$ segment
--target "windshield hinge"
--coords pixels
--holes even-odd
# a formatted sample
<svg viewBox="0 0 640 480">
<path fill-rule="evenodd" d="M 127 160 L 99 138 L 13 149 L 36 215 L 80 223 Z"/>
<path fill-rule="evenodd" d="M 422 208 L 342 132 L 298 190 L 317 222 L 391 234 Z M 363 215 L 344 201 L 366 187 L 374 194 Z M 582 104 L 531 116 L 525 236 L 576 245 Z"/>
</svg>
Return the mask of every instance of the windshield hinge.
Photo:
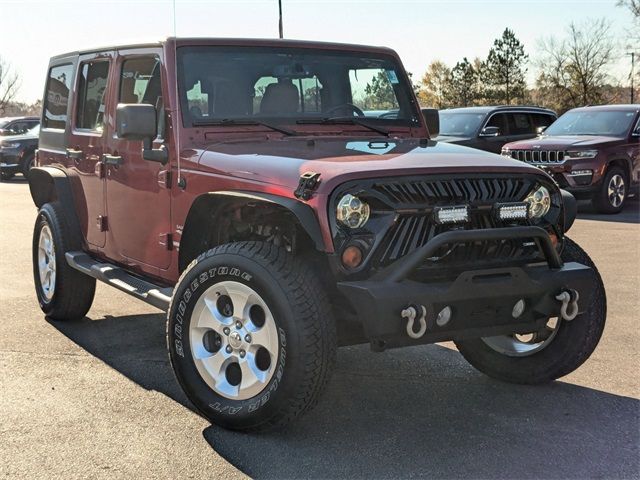
<svg viewBox="0 0 640 480">
<path fill-rule="evenodd" d="M 318 186 L 320 182 L 320 174 L 313 172 L 304 172 L 300 177 L 298 186 L 294 192 L 294 196 L 297 198 L 300 198 L 304 200 L 308 200 L 311 198 L 313 191 L 315 191 Z"/>
</svg>

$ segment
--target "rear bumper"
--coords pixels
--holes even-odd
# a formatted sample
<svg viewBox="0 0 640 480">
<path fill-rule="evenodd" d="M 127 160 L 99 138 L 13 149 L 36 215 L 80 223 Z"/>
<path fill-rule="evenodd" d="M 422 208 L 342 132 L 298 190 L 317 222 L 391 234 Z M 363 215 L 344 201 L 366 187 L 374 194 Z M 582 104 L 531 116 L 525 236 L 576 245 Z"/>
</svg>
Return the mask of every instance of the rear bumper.
<svg viewBox="0 0 640 480">
<path fill-rule="evenodd" d="M 424 257 L 430 254 L 431 248 L 425 248 L 443 234 L 436 237 L 419 250 L 397 262 L 375 277 L 364 281 L 340 282 L 337 287 L 351 303 L 357 313 L 367 338 L 376 348 L 383 348 L 504 334 L 533 332 L 541 328 L 549 318 L 559 315 L 561 304 L 555 297 L 566 288 L 576 290 L 582 299 L 590 298 L 596 277 L 592 269 L 577 263 L 562 264 L 546 233 L 538 227 L 517 227 L 506 229 L 458 231 L 452 241 L 470 241 L 488 236 L 535 238 L 547 258 L 547 262 L 529 266 L 466 271 L 452 281 L 427 283 L 417 282 L 407 278 Z M 417 340 L 409 337 L 406 329 L 407 321 L 400 313 L 411 304 L 426 307 L 427 332 Z M 452 310 L 451 320 L 445 325 L 439 326 L 436 322 L 437 314 L 447 306 Z M 517 319 L 512 315 L 513 307 L 520 300 L 524 300 L 525 310 Z M 424 256 L 417 255 L 403 266 L 398 264 L 421 251 Z"/>
</svg>

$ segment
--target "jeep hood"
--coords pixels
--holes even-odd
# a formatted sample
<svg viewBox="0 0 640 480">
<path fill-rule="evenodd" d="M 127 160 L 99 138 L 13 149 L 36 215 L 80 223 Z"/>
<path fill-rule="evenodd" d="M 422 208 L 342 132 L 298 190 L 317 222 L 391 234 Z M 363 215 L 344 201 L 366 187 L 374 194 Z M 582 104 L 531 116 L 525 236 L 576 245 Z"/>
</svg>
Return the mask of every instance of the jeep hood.
<svg viewBox="0 0 640 480">
<path fill-rule="evenodd" d="M 583 148 L 603 146 L 612 143 L 621 141 L 622 139 L 618 137 L 604 136 L 567 135 L 565 136 L 544 136 L 533 139 L 513 142 L 504 146 L 511 149 L 530 149 L 535 148 L 564 150 L 571 147 Z"/>
<path fill-rule="evenodd" d="M 293 190 L 298 185 L 300 174 L 311 171 L 321 174 L 320 191 L 328 192 L 344 181 L 360 178 L 371 178 L 387 176 L 447 173 L 511 173 L 515 174 L 534 173 L 541 174 L 540 170 L 515 160 L 478 150 L 451 144 L 433 141 L 422 143 L 417 139 L 398 139 L 338 138 L 316 139 L 287 138 L 267 141 L 263 139 L 254 141 L 235 141 L 212 144 L 202 150 L 199 160 L 199 168 L 210 173 L 288 187 Z"/>
</svg>

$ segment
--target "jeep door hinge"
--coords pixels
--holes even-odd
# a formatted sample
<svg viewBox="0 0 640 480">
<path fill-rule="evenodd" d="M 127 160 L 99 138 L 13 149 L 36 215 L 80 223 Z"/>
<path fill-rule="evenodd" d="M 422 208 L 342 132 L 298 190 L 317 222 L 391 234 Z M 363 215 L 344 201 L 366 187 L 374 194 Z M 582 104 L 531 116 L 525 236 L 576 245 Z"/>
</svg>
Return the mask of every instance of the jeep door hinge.
<svg viewBox="0 0 640 480">
<path fill-rule="evenodd" d="M 100 232 L 104 232 L 108 230 L 108 220 L 107 216 L 100 215 L 98 216 L 97 217 L 97 222 L 96 226 Z"/>
<path fill-rule="evenodd" d="M 300 198 L 304 200 L 309 200 L 314 192 L 317 188 L 321 181 L 320 178 L 320 173 L 310 172 L 304 172 L 300 177 L 298 186 L 294 192 L 294 196 L 297 198 Z"/>
</svg>

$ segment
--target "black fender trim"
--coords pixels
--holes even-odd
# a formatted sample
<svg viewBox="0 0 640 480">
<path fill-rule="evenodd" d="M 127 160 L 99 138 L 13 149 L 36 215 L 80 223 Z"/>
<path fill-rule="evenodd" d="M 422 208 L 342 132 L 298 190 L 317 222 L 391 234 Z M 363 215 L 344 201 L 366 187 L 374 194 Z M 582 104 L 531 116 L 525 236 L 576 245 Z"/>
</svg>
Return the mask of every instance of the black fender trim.
<svg viewBox="0 0 640 480">
<path fill-rule="evenodd" d="M 35 205 L 39 208 L 46 203 L 50 202 L 57 201 L 62 205 L 66 220 L 70 229 L 74 234 L 72 239 L 68 240 L 72 243 L 67 246 L 73 249 L 78 249 L 82 248 L 82 238 L 80 224 L 75 207 L 70 180 L 68 176 L 62 169 L 49 166 L 43 167 L 35 167 L 29 170 L 28 179 L 31 196 Z"/>
<path fill-rule="evenodd" d="M 325 251 L 325 247 L 321 229 L 317 218 L 314 211 L 310 206 L 295 199 L 289 198 L 267 193 L 248 191 L 217 191 L 204 194 L 216 197 L 224 197 L 228 199 L 243 199 L 264 202 L 278 205 L 293 213 L 314 244 L 316 249 L 320 251 Z"/>
<path fill-rule="evenodd" d="M 562 196 L 563 204 L 564 232 L 566 232 L 570 229 L 574 222 L 576 218 L 577 214 L 577 202 L 574 196 L 570 192 L 561 189 L 560 191 Z"/>
</svg>

